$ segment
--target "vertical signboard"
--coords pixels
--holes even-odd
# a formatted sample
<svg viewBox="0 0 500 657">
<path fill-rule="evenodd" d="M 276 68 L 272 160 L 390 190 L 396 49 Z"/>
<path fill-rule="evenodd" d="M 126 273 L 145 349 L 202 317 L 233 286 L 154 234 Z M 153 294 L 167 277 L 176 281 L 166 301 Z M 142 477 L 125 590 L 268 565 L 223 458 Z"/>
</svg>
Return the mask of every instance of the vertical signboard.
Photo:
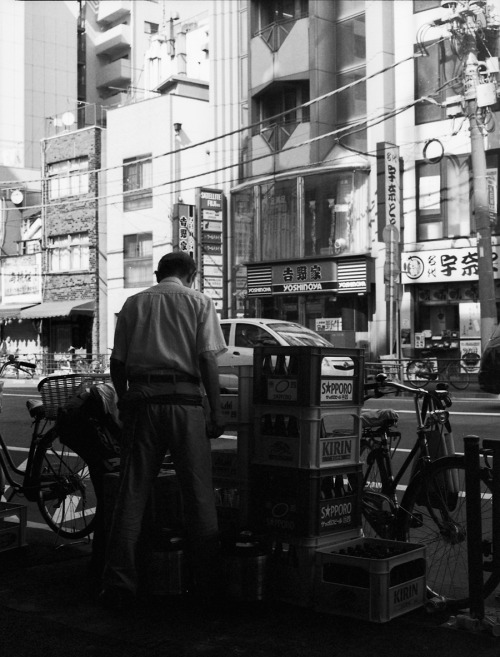
<svg viewBox="0 0 500 657">
<path fill-rule="evenodd" d="M 195 206 L 184 204 L 175 204 L 173 216 L 173 247 L 190 254 L 193 258 L 197 258 L 196 249 L 196 245 L 198 241 L 197 228 L 195 218 Z"/>
<path fill-rule="evenodd" d="M 223 202 L 223 194 L 221 190 L 205 188 L 198 188 L 198 214 L 200 222 L 201 278 L 201 289 L 206 295 L 211 297 L 218 311 L 222 311 L 223 307 Z"/>
</svg>

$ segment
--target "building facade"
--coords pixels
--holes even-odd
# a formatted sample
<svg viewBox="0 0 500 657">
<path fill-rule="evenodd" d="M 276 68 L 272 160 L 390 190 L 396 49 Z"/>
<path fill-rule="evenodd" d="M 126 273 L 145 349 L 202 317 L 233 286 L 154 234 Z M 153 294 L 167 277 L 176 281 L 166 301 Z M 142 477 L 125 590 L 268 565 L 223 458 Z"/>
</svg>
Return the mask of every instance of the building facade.
<svg viewBox="0 0 500 657">
<path fill-rule="evenodd" d="M 99 353 L 104 349 L 100 342 L 100 310 L 104 311 L 105 305 L 103 282 L 106 278 L 105 261 L 105 244 L 101 243 L 99 228 L 98 172 L 101 166 L 102 129 L 96 126 L 70 132 L 43 140 L 43 199 L 40 265 L 42 282 L 41 302 L 21 311 L 20 319 L 32 321 L 39 335 L 41 354 L 67 354 L 71 347 L 86 358 Z"/>
<path fill-rule="evenodd" d="M 364 346 L 370 359 L 389 353 L 405 356 L 419 354 L 421 348 L 439 344 L 449 349 L 450 357 L 478 348 L 479 324 L 477 246 L 469 126 L 465 113 L 455 113 L 456 97 L 463 93 L 463 60 L 454 52 L 441 21 L 455 2 L 403 0 L 396 3 L 355 1 L 337 2 L 253 0 L 249 2 L 248 41 L 248 142 L 240 155 L 243 174 L 231 191 L 229 284 L 232 313 L 296 320 L 322 333 L 337 346 Z M 498 131 L 492 127 L 497 119 L 495 98 L 485 114 L 489 124 L 484 126 L 495 279 L 496 273 L 498 218 Z M 479 59 L 490 56 L 498 68 L 496 15 L 500 3 L 493 1 L 489 10 L 491 37 L 478 52 Z M 443 147 L 443 157 L 436 162 L 429 154 L 436 141 Z M 497 80 L 495 73 L 481 81 Z"/>
</svg>

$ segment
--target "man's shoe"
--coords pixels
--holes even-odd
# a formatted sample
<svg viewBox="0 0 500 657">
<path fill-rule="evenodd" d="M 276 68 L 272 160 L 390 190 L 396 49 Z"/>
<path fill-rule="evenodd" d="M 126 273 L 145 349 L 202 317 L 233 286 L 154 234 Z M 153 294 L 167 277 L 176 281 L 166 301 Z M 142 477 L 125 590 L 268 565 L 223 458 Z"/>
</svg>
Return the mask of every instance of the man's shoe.
<svg viewBox="0 0 500 657">
<path fill-rule="evenodd" d="M 135 595 L 129 590 L 116 587 L 110 587 L 108 588 L 104 588 L 100 593 L 98 597 L 99 602 L 106 608 L 118 611 L 122 611 L 132 608 L 136 601 Z"/>
</svg>

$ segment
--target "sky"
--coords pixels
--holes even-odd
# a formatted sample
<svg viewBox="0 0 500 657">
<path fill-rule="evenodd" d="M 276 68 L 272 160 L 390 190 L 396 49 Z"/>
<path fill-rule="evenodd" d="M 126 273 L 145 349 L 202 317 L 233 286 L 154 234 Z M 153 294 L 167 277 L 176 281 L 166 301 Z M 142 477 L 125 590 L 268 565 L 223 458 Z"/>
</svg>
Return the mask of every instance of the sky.
<svg viewBox="0 0 500 657">
<path fill-rule="evenodd" d="M 185 20 L 202 12 L 209 8 L 210 0 L 166 0 L 165 5 L 168 20 L 171 12 L 178 11 L 180 20 Z"/>
</svg>

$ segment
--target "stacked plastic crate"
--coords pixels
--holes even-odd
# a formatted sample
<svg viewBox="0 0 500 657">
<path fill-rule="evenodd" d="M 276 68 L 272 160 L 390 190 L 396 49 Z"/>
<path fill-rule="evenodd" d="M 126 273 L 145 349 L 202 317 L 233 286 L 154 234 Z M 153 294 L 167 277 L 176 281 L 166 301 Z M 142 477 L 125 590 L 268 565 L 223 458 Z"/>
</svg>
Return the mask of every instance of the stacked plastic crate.
<svg viewBox="0 0 500 657">
<path fill-rule="evenodd" d="M 252 528 L 269 538 L 272 550 L 271 585 L 277 598 L 306 606 L 313 605 L 316 550 L 361 537 L 361 508 L 362 474 L 359 456 L 363 391 L 364 356 L 362 350 L 315 347 L 258 347 L 254 353 L 254 421 L 253 442 L 250 453 L 250 476 L 249 517 Z"/>
<path fill-rule="evenodd" d="M 212 442 L 212 469 L 214 488 L 219 524 L 222 533 L 234 534 L 238 530 L 246 527 L 248 521 L 249 461 L 251 438 L 253 428 L 251 420 L 251 407 L 253 370 L 252 366 L 240 366 L 234 369 L 238 372 L 238 390 L 236 394 L 221 394 L 221 402 L 226 432 L 236 434 L 232 439 L 226 439 L 226 447 L 215 447 Z"/>
</svg>

